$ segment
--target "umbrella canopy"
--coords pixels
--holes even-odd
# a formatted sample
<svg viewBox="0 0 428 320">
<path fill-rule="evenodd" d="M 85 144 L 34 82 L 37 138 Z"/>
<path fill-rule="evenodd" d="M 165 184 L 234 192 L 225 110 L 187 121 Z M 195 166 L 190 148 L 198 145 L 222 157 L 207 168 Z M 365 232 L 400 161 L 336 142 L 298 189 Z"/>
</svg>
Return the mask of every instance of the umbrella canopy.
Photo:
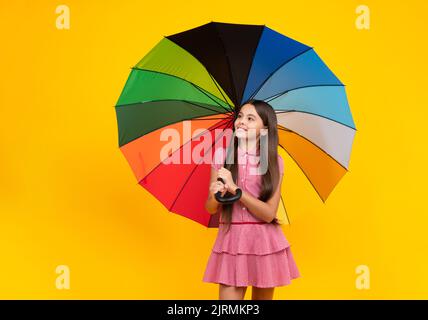
<svg viewBox="0 0 428 320">
<path fill-rule="evenodd" d="M 179 214 L 208 227 L 218 227 L 218 215 L 211 215 L 205 210 L 211 166 L 205 161 L 183 163 L 183 159 L 198 151 L 212 160 L 216 149 L 216 143 L 222 139 L 230 142 L 232 129 L 235 108 L 252 98 L 266 101 L 276 110 L 278 121 L 279 144 L 299 166 L 322 200 L 326 201 L 331 192 L 348 169 L 351 149 L 356 129 L 351 114 L 344 86 L 311 47 L 283 35 L 263 25 L 252 25 L 212 22 L 180 33 L 165 37 L 133 67 L 115 108 L 117 117 L 119 134 L 119 146 L 133 171 L 139 184 L 156 197 L 171 212 Z M 184 133 L 189 126 L 199 133 L 192 137 L 191 133 L 181 135 L 181 144 L 162 157 L 162 150 L 166 144 L 161 134 L 169 129 Z M 277 216 L 280 223 L 290 223 L 282 197 Z M 200 150 L 202 135 L 211 141 L 210 147 Z M 181 163 L 165 164 L 165 159 L 178 158 Z"/>
</svg>

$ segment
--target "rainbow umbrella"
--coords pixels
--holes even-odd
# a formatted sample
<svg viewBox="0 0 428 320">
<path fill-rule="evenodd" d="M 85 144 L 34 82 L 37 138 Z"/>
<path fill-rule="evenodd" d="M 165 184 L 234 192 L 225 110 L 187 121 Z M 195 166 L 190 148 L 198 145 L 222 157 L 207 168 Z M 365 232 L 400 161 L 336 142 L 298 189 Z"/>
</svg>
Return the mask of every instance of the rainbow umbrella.
<svg viewBox="0 0 428 320">
<path fill-rule="evenodd" d="M 133 67 L 115 107 L 118 125 L 120 150 L 127 160 L 139 184 L 154 196 L 171 212 L 181 215 L 208 227 L 218 227 L 218 214 L 212 216 L 203 208 L 207 197 L 211 166 L 204 158 L 200 162 L 185 161 L 193 151 L 212 159 L 216 151 L 216 143 L 222 139 L 230 142 L 232 129 L 235 107 L 253 98 L 269 102 L 277 112 L 280 145 L 298 165 L 324 202 L 348 169 L 352 144 L 356 130 L 349 107 L 344 86 L 311 47 L 283 35 L 263 25 L 252 25 L 211 22 L 195 28 L 165 37 Z M 180 143 L 166 154 L 162 152 L 166 143 L 162 133 L 169 129 L 180 133 Z M 282 197 L 277 216 L 280 223 L 285 224 L 290 223 Z M 210 147 L 201 150 L 202 137 L 209 138 Z M 165 163 L 175 157 L 180 163 Z"/>
</svg>

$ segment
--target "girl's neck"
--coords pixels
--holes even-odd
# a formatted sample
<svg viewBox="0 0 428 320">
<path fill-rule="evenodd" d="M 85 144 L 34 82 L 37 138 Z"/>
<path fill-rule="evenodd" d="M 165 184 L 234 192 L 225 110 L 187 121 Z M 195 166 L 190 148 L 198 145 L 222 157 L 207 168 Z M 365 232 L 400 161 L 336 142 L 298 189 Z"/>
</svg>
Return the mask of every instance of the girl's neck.
<svg viewBox="0 0 428 320">
<path fill-rule="evenodd" d="M 240 139 L 238 142 L 240 148 L 245 152 L 255 150 L 257 147 L 257 150 L 259 150 L 259 146 L 258 148 L 259 143 L 259 139 L 257 138 L 256 140 Z"/>
</svg>

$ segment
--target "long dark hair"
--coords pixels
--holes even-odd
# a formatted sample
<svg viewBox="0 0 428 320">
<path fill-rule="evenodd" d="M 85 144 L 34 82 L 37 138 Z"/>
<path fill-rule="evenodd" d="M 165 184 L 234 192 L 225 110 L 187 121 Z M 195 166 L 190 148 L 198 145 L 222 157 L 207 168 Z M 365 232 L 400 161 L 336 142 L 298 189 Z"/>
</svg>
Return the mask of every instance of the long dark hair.
<svg viewBox="0 0 428 320">
<path fill-rule="evenodd" d="M 235 121 L 243 105 L 248 104 L 252 104 L 268 130 L 267 140 L 268 138 L 268 145 L 267 160 L 265 152 L 260 152 L 260 163 L 268 163 L 267 172 L 262 177 L 262 188 L 258 199 L 265 202 L 271 198 L 279 181 L 278 154 L 278 134 L 276 113 L 270 104 L 261 100 L 251 99 L 235 109 L 234 118 Z M 238 138 L 233 134 L 233 143 L 231 140 L 227 153 L 232 152 L 231 148 L 233 147 L 233 159 L 232 163 L 227 163 L 227 156 L 223 166 L 232 173 L 233 181 L 237 181 L 238 169 L 237 157 L 238 151 Z M 229 231 L 232 218 L 232 214 L 233 204 L 222 204 L 222 220 L 227 226 L 227 232 Z M 235 132 L 235 127 L 233 124 L 233 133 Z"/>
</svg>

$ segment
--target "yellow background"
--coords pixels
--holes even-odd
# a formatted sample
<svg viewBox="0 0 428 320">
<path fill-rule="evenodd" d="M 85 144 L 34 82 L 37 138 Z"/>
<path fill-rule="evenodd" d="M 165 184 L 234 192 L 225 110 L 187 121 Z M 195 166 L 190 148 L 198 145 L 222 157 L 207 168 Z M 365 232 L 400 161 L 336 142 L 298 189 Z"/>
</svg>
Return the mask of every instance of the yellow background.
<svg viewBox="0 0 428 320">
<path fill-rule="evenodd" d="M 290 243 L 302 277 L 275 291 L 275 299 L 428 299 L 426 182 L 427 138 L 426 40 L 428 4 L 423 1 L 229 1 L 217 0 L 210 3 L 199 1 L 1 1 L 0 6 L 0 104 L 1 108 L 0 145 L 0 298 L 107 299 L 218 299 L 218 285 L 202 282 L 202 277 L 217 231 L 170 213 L 137 182 L 118 147 L 116 117 L 114 107 L 132 67 L 163 37 L 212 21 L 253 24 L 262 24 L 311 46 L 345 84 L 357 129 L 348 172 L 324 205 L 294 162 L 283 152 L 286 173 L 282 191 L 292 224 L 282 228 Z M 355 27 L 356 7 L 361 4 L 368 5 L 371 11 L 371 30 L 359 30 Z M 70 6 L 71 30 L 57 30 L 55 7 L 61 4 Z M 70 269 L 71 290 L 57 290 L 55 267 L 66 264 Z M 358 290 L 355 284 L 357 265 L 367 265 L 370 270 L 370 290 Z"/>
</svg>

